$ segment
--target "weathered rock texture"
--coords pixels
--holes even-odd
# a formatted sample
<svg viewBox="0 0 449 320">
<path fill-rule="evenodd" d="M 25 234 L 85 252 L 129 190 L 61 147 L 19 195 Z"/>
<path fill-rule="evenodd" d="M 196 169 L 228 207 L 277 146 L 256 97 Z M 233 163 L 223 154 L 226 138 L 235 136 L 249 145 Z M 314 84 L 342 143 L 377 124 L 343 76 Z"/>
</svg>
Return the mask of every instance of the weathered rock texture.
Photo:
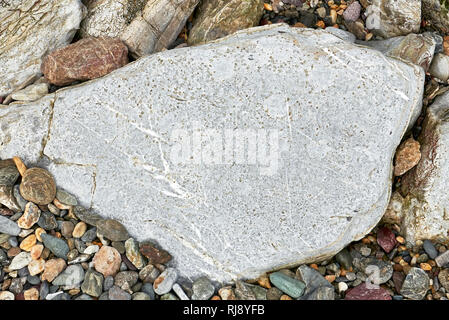
<svg viewBox="0 0 449 320">
<path fill-rule="evenodd" d="M 403 176 L 401 191 L 403 199 L 398 194 L 394 199 L 395 203 L 391 207 L 390 215 L 401 221 L 407 240 L 412 241 L 427 239 L 439 241 L 449 241 L 448 233 L 449 227 L 449 200 L 447 189 L 449 181 L 449 94 L 447 93 L 436 99 L 434 103 L 428 108 L 422 132 L 418 140 L 421 145 L 421 159 L 417 166 Z"/>
<path fill-rule="evenodd" d="M 449 2 L 446 0 L 422 0 L 422 16 L 431 27 L 443 34 L 449 34 Z"/>
<path fill-rule="evenodd" d="M 125 28 L 120 37 L 125 43 L 134 57 L 138 57 L 155 52 L 158 52 L 170 46 L 180 33 L 188 18 L 193 12 L 199 1 L 200 0 L 149 0 L 140 14 Z"/>
<path fill-rule="evenodd" d="M 367 17 L 366 22 L 366 27 L 376 34 L 385 38 L 389 38 L 395 36 L 406 35 L 410 33 L 418 33 L 420 28 L 421 18 L 421 0 L 373 0 L 371 5 L 367 9 L 366 13 Z"/>
<path fill-rule="evenodd" d="M 105 75 L 116 69 L 121 67 L 128 63 L 128 50 L 121 40 L 117 39 L 104 37 L 98 38 L 91 37 L 83 39 L 65 47 L 54 51 L 44 58 L 41 68 L 42 73 L 49 82 L 60 86 L 69 84 L 77 80 L 88 80 L 97 78 Z"/>
<path fill-rule="evenodd" d="M 81 23 L 80 32 L 81 37 L 118 37 L 120 34 L 142 10 L 148 0 L 85 0 L 84 2 L 86 5 L 88 13 Z"/>
<path fill-rule="evenodd" d="M 401 176 L 415 166 L 419 161 L 421 157 L 420 146 L 419 142 L 413 139 L 412 137 L 401 143 L 396 152 L 395 158 L 395 162 L 394 175 L 397 176 Z"/>
<path fill-rule="evenodd" d="M 211 0 L 207 1 L 203 1 L 198 9 L 196 17 L 193 23 L 193 27 L 189 33 L 188 44 L 193 45 L 203 43 L 223 37 L 233 33 L 239 30 L 257 26 L 263 14 L 264 0 Z"/>
<path fill-rule="evenodd" d="M 388 56 L 392 57 L 421 66 L 427 71 L 433 60 L 436 43 L 430 32 L 421 34 L 410 34 L 406 36 L 400 36 L 384 40 L 368 41 L 356 41 L 356 43 L 362 44 L 376 49 Z"/>
<path fill-rule="evenodd" d="M 290 28 L 284 24 L 249 29 L 202 46 L 167 51 L 140 59 L 100 79 L 48 95 L 37 103 L 0 109 L 2 134 L 11 138 L 0 140 L 0 158 L 19 156 L 27 163 L 37 161 L 54 175 L 57 185 L 79 197 L 80 203 L 105 216 L 118 219 L 137 240 L 155 240 L 174 257 L 172 262 L 184 277 L 195 279 L 202 275 L 223 281 L 243 277 L 253 278 L 265 271 L 326 258 L 338 252 L 351 241 L 361 238 L 377 224 L 385 210 L 390 196 L 393 155 L 422 97 L 424 74 L 422 69 L 384 56 L 378 51 L 348 43 L 322 30 Z"/>
<path fill-rule="evenodd" d="M 1 2 L 7 6 L 0 5 L 0 96 L 4 96 L 12 92 L 31 77 L 40 74 L 41 59 L 52 50 L 70 43 L 85 13 L 85 8 L 80 0 L 10 0 Z"/>
</svg>

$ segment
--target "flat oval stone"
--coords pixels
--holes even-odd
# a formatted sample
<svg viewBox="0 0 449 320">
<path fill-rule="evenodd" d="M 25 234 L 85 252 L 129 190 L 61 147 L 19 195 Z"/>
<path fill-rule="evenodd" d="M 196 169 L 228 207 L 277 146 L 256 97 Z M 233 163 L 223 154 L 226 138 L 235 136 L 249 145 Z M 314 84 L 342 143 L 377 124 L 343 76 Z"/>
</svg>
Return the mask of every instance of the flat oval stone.
<svg viewBox="0 0 449 320">
<path fill-rule="evenodd" d="M 47 248 L 56 256 L 63 259 L 67 259 L 67 254 L 68 254 L 70 250 L 67 243 L 63 240 L 45 233 L 44 232 L 41 236 L 44 246 Z"/>
<path fill-rule="evenodd" d="M 59 189 L 57 189 L 56 194 L 56 198 L 62 203 L 66 205 L 72 206 L 76 206 L 78 203 L 75 197 L 69 193 L 63 190 Z"/>
<path fill-rule="evenodd" d="M 52 175 L 46 170 L 41 168 L 31 168 L 26 170 L 21 182 L 20 187 L 20 192 L 22 196 L 25 200 L 30 201 L 36 204 L 43 205 L 47 205 L 55 199 L 56 193 L 56 185 Z"/>
<path fill-rule="evenodd" d="M 107 219 L 105 220 L 101 220 L 97 221 L 97 233 L 100 234 L 108 239 L 112 241 L 124 241 L 128 239 L 129 237 L 128 233 L 125 227 L 119 222 L 115 220 L 111 219 Z"/>
<path fill-rule="evenodd" d="M 193 282 L 192 289 L 193 291 L 192 300 L 206 300 L 210 299 L 213 295 L 215 291 L 215 287 L 214 286 L 207 277 L 202 277 Z"/>
</svg>

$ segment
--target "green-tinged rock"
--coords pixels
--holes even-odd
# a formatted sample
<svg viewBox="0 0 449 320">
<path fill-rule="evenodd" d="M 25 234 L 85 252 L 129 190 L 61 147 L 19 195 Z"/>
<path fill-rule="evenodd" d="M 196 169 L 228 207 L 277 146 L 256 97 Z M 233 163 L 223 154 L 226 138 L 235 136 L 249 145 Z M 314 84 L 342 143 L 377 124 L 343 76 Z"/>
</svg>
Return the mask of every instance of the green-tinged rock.
<svg viewBox="0 0 449 320">
<path fill-rule="evenodd" d="M 67 259 L 67 255 L 70 251 L 68 246 L 66 242 L 63 240 L 47 234 L 42 232 L 41 236 L 44 246 L 46 247 L 56 256 L 63 259 Z"/>
<path fill-rule="evenodd" d="M 239 30 L 257 26 L 263 14 L 264 0 L 210 0 L 208 1 L 203 1 L 199 8 L 191 30 L 188 39 L 188 45 L 194 45 L 199 44 L 214 40 L 231 34 Z"/>
<path fill-rule="evenodd" d="M 91 225 L 96 226 L 97 222 L 103 219 L 98 215 L 81 206 L 75 206 L 73 210 L 73 212 L 77 218 Z"/>
<path fill-rule="evenodd" d="M 275 272 L 271 273 L 269 277 L 272 284 L 289 296 L 296 299 L 300 297 L 304 292 L 305 288 L 305 284 L 301 281 L 287 276 L 281 272 Z"/>
<path fill-rule="evenodd" d="M 141 269 L 145 266 L 145 258 L 140 254 L 139 249 L 139 245 L 137 241 L 132 238 L 130 238 L 125 242 L 126 256 L 135 267 L 140 270 Z M 114 241 L 113 245 L 116 243 Z"/>
<path fill-rule="evenodd" d="M 90 269 L 86 272 L 85 276 L 84 281 L 81 287 L 82 292 L 91 296 L 98 297 L 101 295 L 103 288 L 103 282 L 104 278 L 102 274 L 93 270 L 94 269 Z"/>
<path fill-rule="evenodd" d="M 161 300 L 179 300 L 175 295 L 171 293 L 167 293 L 167 294 L 162 295 L 160 299 Z"/>
<path fill-rule="evenodd" d="M 429 23 L 430 27 L 438 31 L 443 34 L 449 34 L 449 1 L 445 0 L 422 0 L 422 15 L 424 19 Z"/>
</svg>

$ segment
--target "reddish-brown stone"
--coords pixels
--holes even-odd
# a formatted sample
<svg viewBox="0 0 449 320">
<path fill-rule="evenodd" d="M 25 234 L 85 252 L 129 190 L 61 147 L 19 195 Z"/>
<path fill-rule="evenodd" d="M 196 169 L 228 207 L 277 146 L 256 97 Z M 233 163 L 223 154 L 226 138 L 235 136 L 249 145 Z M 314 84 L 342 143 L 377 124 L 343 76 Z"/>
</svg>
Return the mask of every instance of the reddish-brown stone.
<svg viewBox="0 0 449 320">
<path fill-rule="evenodd" d="M 172 259 L 171 255 L 166 251 L 164 250 L 160 250 L 154 247 L 152 244 L 148 243 L 142 243 L 140 246 L 140 253 L 146 257 L 148 258 L 148 262 L 151 264 L 164 264 L 168 262 Z"/>
<path fill-rule="evenodd" d="M 382 248 L 386 253 L 388 253 L 396 246 L 397 242 L 396 238 L 394 234 L 389 228 L 385 227 L 382 228 L 377 231 L 377 242 Z"/>
<path fill-rule="evenodd" d="M 387 290 L 386 290 L 379 286 L 376 288 L 368 288 L 365 282 L 349 290 L 346 294 L 345 300 L 390 300 L 392 299 Z"/>
<path fill-rule="evenodd" d="M 400 292 L 401 288 L 405 278 L 404 274 L 401 272 L 394 271 L 393 274 L 392 278 L 395 288 L 397 292 Z"/>
<path fill-rule="evenodd" d="M 101 77 L 128 63 L 128 50 L 125 44 L 119 39 L 103 37 L 97 38 L 92 37 L 79 40 L 79 41 L 54 51 L 45 57 L 41 66 L 41 70 L 47 80 L 51 83 L 60 86 L 69 84 L 77 80 L 88 80 Z"/>
</svg>

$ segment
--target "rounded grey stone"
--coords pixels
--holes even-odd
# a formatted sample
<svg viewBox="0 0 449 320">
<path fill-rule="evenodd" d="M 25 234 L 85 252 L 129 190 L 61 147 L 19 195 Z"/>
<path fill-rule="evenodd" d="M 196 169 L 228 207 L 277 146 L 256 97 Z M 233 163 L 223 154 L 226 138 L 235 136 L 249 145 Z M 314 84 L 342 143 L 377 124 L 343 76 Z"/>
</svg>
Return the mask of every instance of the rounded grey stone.
<svg viewBox="0 0 449 320">
<path fill-rule="evenodd" d="M 192 289 L 193 291 L 192 300 L 207 300 L 212 297 L 215 291 L 215 287 L 214 286 L 207 277 L 202 277 L 193 282 Z"/>
<path fill-rule="evenodd" d="M 167 268 L 167 269 L 163 271 L 155 281 L 153 285 L 154 292 L 159 295 L 163 295 L 171 291 L 174 284 L 177 280 L 178 279 L 178 275 L 177 271 L 173 268 Z"/>
</svg>

